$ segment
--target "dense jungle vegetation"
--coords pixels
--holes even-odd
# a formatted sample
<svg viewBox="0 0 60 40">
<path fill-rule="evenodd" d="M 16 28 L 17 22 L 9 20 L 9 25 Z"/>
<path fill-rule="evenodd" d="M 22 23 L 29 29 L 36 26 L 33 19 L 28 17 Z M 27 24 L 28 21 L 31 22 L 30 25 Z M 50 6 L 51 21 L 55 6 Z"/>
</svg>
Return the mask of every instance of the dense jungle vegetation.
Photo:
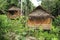
<svg viewBox="0 0 60 40">
<path fill-rule="evenodd" d="M 26 40 L 26 36 L 31 36 L 36 38 L 36 40 L 45 40 L 43 39 L 48 40 L 60 40 L 60 0 L 42 0 L 42 7 L 50 12 L 54 17 L 52 21 L 52 25 L 51 23 L 52 27 L 50 31 L 45 31 L 40 28 L 35 30 L 36 29 L 30 28 L 29 29 L 26 23 L 28 18 L 29 17 L 27 17 L 30 12 L 35 8 L 32 3 L 28 0 L 23 0 L 22 4 L 23 12 L 23 14 L 26 16 L 21 16 L 19 19 L 19 20 L 14 19 L 16 20 L 11 20 L 6 16 L 7 12 L 7 11 L 9 8 L 10 4 L 14 4 L 18 7 L 21 8 L 21 3 L 20 5 L 18 0 L 0 0 L 0 12 L 1 10 L 0 15 L 0 40 Z M 3 13 L 5 14 L 2 14 Z"/>
</svg>

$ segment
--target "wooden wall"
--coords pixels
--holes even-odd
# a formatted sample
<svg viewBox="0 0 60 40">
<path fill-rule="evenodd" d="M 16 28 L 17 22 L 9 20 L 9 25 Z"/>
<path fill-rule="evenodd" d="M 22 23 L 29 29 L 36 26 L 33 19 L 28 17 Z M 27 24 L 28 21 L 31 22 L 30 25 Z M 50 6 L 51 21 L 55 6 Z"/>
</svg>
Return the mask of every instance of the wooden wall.
<svg viewBox="0 0 60 40">
<path fill-rule="evenodd" d="M 11 19 L 14 19 L 20 17 L 21 12 L 20 11 L 16 11 L 16 13 L 15 11 L 13 16 L 10 12 L 7 13 L 7 17 Z"/>
<path fill-rule="evenodd" d="M 51 18 L 46 18 L 46 19 L 34 20 L 28 19 L 28 26 L 33 27 L 43 26 L 43 28 L 46 28 L 46 26 L 49 30 L 51 23 Z"/>
</svg>

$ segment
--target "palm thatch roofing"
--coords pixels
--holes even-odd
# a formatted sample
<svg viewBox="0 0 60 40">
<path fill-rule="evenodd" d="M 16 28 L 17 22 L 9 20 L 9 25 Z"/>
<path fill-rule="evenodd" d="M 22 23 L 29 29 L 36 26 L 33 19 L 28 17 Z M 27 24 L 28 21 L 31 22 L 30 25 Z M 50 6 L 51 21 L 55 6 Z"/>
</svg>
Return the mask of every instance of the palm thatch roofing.
<svg viewBox="0 0 60 40">
<path fill-rule="evenodd" d="M 14 4 L 10 4 L 9 7 L 8 11 L 16 11 L 21 9 L 17 7 L 18 6 Z"/>
<path fill-rule="evenodd" d="M 16 11 L 21 9 L 14 6 L 10 8 L 9 7 L 8 11 Z"/>
<path fill-rule="evenodd" d="M 36 7 L 29 15 L 29 17 L 40 17 L 41 18 L 52 17 L 52 14 L 51 16 L 49 12 L 48 12 L 40 6 Z"/>
<path fill-rule="evenodd" d="M 21 9 L 17 7 L 18 6 L 14 4 L 10 4 L 9 7 L 8 11 L 16 11 Z"/>
</svg>

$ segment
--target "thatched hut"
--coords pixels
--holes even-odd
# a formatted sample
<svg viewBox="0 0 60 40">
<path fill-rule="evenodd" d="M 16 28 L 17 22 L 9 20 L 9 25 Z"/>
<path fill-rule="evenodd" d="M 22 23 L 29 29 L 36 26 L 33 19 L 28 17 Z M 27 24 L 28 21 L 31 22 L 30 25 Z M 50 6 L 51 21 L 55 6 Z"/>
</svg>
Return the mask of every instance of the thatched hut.
<svg viewBox="0 0 60 40">
<path fill-rule="evenodd" d="M 29 27 L 41 27 L 43 29 L 50 30 L 52 21 L 52 16 L 45 10 L 40 6 L 39 6 L 35 8 L 29 15 L 28 23 L 27 23 Z"/>
<path fill-rule="evenodd" d="M 15 6 L 13 6 L 8 9 L 7 17 L 11 19 L 15 19 L 20 17 L 21 15 L 21 10 Z"/>
</svg>

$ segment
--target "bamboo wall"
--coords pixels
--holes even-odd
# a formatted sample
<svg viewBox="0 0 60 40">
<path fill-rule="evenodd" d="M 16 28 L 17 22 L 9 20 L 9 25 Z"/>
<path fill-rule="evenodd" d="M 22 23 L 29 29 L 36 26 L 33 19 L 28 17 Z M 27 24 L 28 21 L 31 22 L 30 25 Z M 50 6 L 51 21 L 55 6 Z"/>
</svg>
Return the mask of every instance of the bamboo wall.
<svg viewBox="0 0 60 40">
<path fill-rule="evenodd" d="M 7 17 L 11 19 L 19 18 L 21 13 L 22 12 L 18 11 L 13 13 L 15 14 L 13 15 L 9 12 L 7 13 Z"/>
<path fill-rule="evenodd" d="M 46 19 L 34 20 L 29 19 L 28 22 L 28 26 L 32 27 L 36 27 L 41 26 L 45 29 L 47 28 L 48 30 L 50 28 L 51 22 L 51 18 L 46 18 Z"/>
</svg>

